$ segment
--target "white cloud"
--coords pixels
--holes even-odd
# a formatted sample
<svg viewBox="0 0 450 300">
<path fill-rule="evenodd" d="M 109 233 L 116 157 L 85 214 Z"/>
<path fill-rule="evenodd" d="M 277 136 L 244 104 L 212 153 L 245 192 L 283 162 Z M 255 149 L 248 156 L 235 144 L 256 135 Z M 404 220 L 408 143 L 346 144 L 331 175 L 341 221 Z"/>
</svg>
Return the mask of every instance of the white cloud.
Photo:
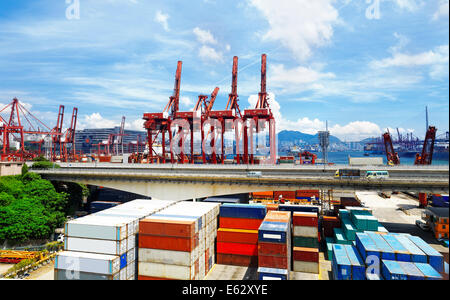
<svg viewBox="0 0 450 300">
<path fill-rule="evenodd" d="M 284 65 L 280 64 L 274 64 L 270 66 L 271 70 L 271 75 L 270 79 L 272 84 L 275 86 L 284 86 L 294 84 L 303 84 L 312 83 L 324 78 L 335 78 L 335 75 L 332 73 L 322 73 L 314 69 L 302 66 L 290 69 L 286 69 Z"/>
<path fill-rule="evenodd" d="M 440 0 L 438 9 L 433 16 L 433 20 L 437 20 L 441 18 L 441 17 L 448 18 L 449 18 L 449 0 Z"/>
<path fill-rule="evenodd" d="M 141 118 L 139 119 L 134 120 L 131 122 L 126 122 L 125 127 L 128 130 L 132 130 L 143 131 L 144 129 L 144 123 L 145 121 Z"/>
<path fill-rule="evenodd" d="M 374 61 L 371 62 L 370 65 L 373 69 L 379 69 L 397 67 L 420 67 L 429 66 L 430 68 L 429 75 L 434 79 L 439 79 L 448 76 L 449 52 L 449 45 L 443 45 L 438 47 L 433 50 L 428 51 L 417 54 L 393 53 L 392 57 Z"/>
<path fill-rule="evenodd" d="M 107 119 L 106 119 L 99 113 L 93 113 L 90 115 L 84 115 L 82 119 L 78 121 L 77 127 L 81 130 L 87 128 L 111 128 L 116 126 L 120 126 L 120 124 L 114 121 Z"/>
<path fill-rule="evenodd" d="M 285 130 L 292 130 L 314 135 L 321 131 L 326 129 L 326 122 L 317 119 L 310 119 L 307 117 L 299 118 L 296 120 L 288 120 L 282 116 L 280 109 L 281 107 L 273 93 L 269 93 L 269 104 L 276 121 L 276 128 L 277 132 Z M 366 138 L 380 135 L 382 131 L 378 125 L 374 123 L 366 121 L 355 121 L 344 125 L 336 124 L 329 128 L 331 134 L 344 141 L 359 141 Z M 254 108 L 258 99 L 258 95 L 251 95 L 248 100 L 250 108 Z"/>
<path fill-rule="evenodd" d="M 180 99 L 181 104 L 187 107 L 189 107 L 193 105 L 194 103 L 192 99 L 188 97 L 184 96 L 183 95 Z"/>
<path fill-rule="evenodd" d="M 203 44 L 210 44 L 215 45 L 218 43 L 217 41 L 214 37 L 209 30 L 203 30 L 198 27 L 195 27 L 193 31 L 198 41 Z"/>
<path fill-rule="evenodd" d="M 298 59 L 304 59 L 310 56 L 313 47 L 319 47 L 328 43 L 331 39 L 333 35 L 333 25 L 338 23 L 339 12 L 332 6 L 333 0 L 280 0 L 276 1 L 268 0 L 249 0 L 251 5 L 259 9 L 267 20 L 270 26 L 269 31 L 264 35 L 264 39 L 276 41 L 280 42 L 283 46 L 288 48 Z"/>
<path fill-rule="evenodd" d="M 164 12 L 158 11 L 157 10 L 155 17 L 155 21 L 161 24 L 163 27 L 165 31 L 169 31 L 168 20 L 171 17 L 167 14 L 162 13 Z"/>
<path fill-rule="evenodd" d="M 424 1 L 420 0 L 394 0 L 394 1 L 397 5 L 399 8 L 407 10 L 411 12 L 417 11 L 420 8 L 425 4 Z"/>
<path fill-rule="evenodd" d="M 222 53 L 215 50 L 215 49 L 205 45 L 203 45 L 199 50 L 199 57 L 207 61 L 222 62 L 224 58 Z"/>
</svg>

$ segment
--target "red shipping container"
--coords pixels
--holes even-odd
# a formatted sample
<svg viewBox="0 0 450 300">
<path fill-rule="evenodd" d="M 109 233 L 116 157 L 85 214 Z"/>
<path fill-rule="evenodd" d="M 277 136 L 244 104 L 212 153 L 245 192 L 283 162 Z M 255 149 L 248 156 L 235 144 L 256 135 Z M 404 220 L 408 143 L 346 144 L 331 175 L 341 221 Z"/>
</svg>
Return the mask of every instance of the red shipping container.
<svg viewBox="0 0 450 300">
<path fill-rule="evenodd" d="M 305 226 L 318 227 L 318 217 L 317 213 L 303 212 L 294 212 L 293 217 L 293 225 L 296 226 Z"/>
<path fill-rule="evenodd" d="M 295 199 L 296 197 L 296 192 L 294 191 L 275 191 L 274 194 L 274 199 L 277 200 L 282 196 L 282 198 L 287 199 Z"/>
<path fill-rule="evenodd" d="M 271 222 L 290 223 L 291 221 L 291 212 L 289 211 L 268 211 L 264 220 L 266 222 Z"/>
<path fill-rule="evenodd" d="M 257 256 L 258 254 L 258 246 L 255 244 L 249 244 L 233 243 L 229 243 L 217 242 L 217 253 L 232 254 L 248 256 Z"/>
<path fill-rule="evenodd" d="M 217 234 L 217 242 L 235 243 L 250 244 L 257 244 L 258 242 L 258 231 L 256 230 L 231 229 L 226 228 L 219 228 Z"/>
<path fill-rule="evenodd" d="M 257 267 L 258 265 L 258 256 L 248 256 L 229 254 L 217 253 L 217 264 L 226 265 L 242 266 L 247 267 Z"/>
<path fill-rule="evenodd" d="M 320 194 L 319 190 L 297 190 L 296 193 L 296 197 L 306 197 L 310 198 L 314 196 L 317 200 L 318 198 L 319 200 Z"/>
<path fill-rule="evenodd" d="M 234 218 L 230 218 L 220 217 L 219 220 L 219 227 L 222 228 L 237 229 L 254 230 L 258 230 L 260 226 L 263 221 L 262 219 L 256 219 Z"/>
<path fill-rule="evenodd" d="M 310 248 L 294 247 L 293 250 L 293 259 L 294 261 L 315 262 L 319 263 L 319 250 L 316 248 Z"/>
<path fill-rule="evenodd" d="M 333 237 L 334 233 L 334 228 L 341 228 L 341 223 L 339 219 L 339 218 L 336 217 L 324 216 L 322 220 L 322 224 L 323 232 L 325 237 Z"/>
<path fill-rule="evenodd" d="M 263 255 L 268 256 L 276 256 L 287 257 L 288 253 L 288 251 L 287 244 L 274 243 L 264 242 L 259 242 L 258 245 L 258 254 L 259 256 Z"/>
<path fill-rule="evenodd" d="M 139 234 L 143 234 L 159 236 L 185 237 L 190 237 L 194 236 L 195 232 L 195 221 L 187 221 L 167 220 L 153 219 L 150 218 L 139 221 Z"/>
<path fill-rule="evenodd" d="M 273 256 L 269 256 L 259 255 L 258 258 L 258 266 L 261 267 L 269 268 L 284 269 L 289 269 L 288 261 L 288 257 Z"/>
<path fill-rule="evenodd" d="M 192 237 L 190 238 L 174 237 L 156 236 L 150 235 L 140 234 L 138 240 L 139 248 L 155 249 L 170 250 L 177 251 L 190 252 L 196 248 L 198 244 L 198 238 Z"/>
</svg>

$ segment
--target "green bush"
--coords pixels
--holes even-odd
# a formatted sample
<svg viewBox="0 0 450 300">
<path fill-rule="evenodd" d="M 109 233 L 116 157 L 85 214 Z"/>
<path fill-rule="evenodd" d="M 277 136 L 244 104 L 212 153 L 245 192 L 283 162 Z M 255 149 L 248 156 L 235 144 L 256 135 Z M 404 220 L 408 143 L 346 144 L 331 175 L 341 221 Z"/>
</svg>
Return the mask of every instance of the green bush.
<svg viewBox="0 0 450 300">
<path fill-rule="evenodd" d="M 58 193 L 50 182 L 42 179 L 39 175 L 32 173 L 28 173 L 23 176 L 9 176 L 0 178 L 0 241 L 6 240 L 11 240 L 21 242 L 31 239 L 45 239 L 49 237 L 56 228 L 62 225 L 65 221 L 65 210 L 67 206 L 68 196 L 66 193 Z"/>
<path fill-rule="evenodd" d="M 46 169 L 59 168 L 61 167 L 57 164 L 47 161 L 38 161 L 34 163 L 33 164 L 31 168 L 34 169 Z"/>
<path fill-rule="evenodd" d="M 22 176 L 25 176 L 23 175 L 27 174 L 28 170 L 28 166 L 25 164 L 24 164 L 21 171 Z"/>
</svg>

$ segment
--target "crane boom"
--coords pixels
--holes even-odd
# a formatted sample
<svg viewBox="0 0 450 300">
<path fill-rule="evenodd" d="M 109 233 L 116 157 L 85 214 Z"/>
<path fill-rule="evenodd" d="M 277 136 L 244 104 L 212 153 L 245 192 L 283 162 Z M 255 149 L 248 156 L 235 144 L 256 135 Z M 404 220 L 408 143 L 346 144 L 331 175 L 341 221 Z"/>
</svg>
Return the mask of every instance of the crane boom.
<svg viewBox="0 0 450 300">
<path fill-rule="evenodd" d="M 384 142 L 385 146 L 387 160 L 388 164 L 398 165 L 400 164 L 400 160 L 398 155 L 399 154 L 395 152 L 393 145 L 392 139 L 390 134 L 389 131 L 384 134 L 383 135 Z"/>
<path fill-rule="evenodd" d="M 242 117 L 238 103 L 237 85 L 238 73 L 238 58 L 236 55 L 233 59 L 232 79 L 232 83 L 231 92 L 229 95 L 229 99 L 226 108 L 226 110 L 234 110 L 236 116 Z"/>
<path fill-rule="evenodd" d="M 182 61 L 178 61 L 176 74 L 175 77 L 174 90 L 173 94 L 170 98 L 169 102 L 166 107 L 165 106 L 164 112 L 169 112 L 169 110 L 172 117 L 179 111 L 179 109 L 180 87 L 181 83 Z"/>
</svg>

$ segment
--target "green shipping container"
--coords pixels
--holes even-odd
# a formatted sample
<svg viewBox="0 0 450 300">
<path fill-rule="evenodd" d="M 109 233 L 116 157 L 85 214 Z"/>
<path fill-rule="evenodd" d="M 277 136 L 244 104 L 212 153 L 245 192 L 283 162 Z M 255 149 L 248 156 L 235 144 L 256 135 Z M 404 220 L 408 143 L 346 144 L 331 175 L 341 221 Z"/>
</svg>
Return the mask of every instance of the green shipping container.
<svg viewBox="0 0 450 300">
<path fill-rule="evenodd" d="M 294 247 L 313 248 L 319 248 L 319 245 L 318 238 L 306 237 L 293 237 L 293 243 Z"/>
</svg>

